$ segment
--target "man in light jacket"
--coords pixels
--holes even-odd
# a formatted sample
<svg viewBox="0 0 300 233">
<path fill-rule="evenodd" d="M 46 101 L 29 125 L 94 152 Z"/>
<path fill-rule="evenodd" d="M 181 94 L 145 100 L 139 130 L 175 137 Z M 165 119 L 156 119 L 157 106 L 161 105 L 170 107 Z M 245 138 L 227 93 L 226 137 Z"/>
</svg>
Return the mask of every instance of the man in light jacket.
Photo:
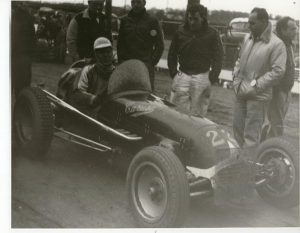
<svg viewBox="0 0 300 233">
<path fill-rule="evenodd" d="M 252 148 L 257 146 L 260 141 L 262 129 L 265 122 L 268 105 L 272 97 L 272 87 L 279 82 L 284 75 L 287 55 L 284 43 L 272 32 L 272 28 L 267 11 L 262 8 L 254 8 L 249 17 L 249 26 L 251 33 L 246 37 L 242 46 L 239 59 L 234 70 L 233 85 L 236 96 L 233 117 L 233 129 L 234 135 L 241 148 Z"/>
</svg>

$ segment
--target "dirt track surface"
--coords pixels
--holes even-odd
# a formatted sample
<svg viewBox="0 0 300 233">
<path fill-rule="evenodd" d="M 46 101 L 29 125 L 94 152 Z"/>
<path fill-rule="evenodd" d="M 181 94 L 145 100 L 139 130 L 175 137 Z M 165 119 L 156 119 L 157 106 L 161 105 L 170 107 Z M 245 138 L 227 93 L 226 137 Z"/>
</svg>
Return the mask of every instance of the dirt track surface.
<svg viewBox="0 0 300 233">
<path fill-rule="evenodd" d="M 31 160 L 21 155 L 12 157 L 12 228 L 129 228 L 137 227 L 127 204 L 125 184 L 126 173 L 123 164 L 112 164 L 108 161 L 109 155 L 100 154 L 62 140 L 58 138 L 54 138 L 49 152 L 42 161 Z M 299 207 L 286 210 L 280 210 L 271 206 L 263 201 L 255 194 L 252 199 L 242 205 L 215 206 L 210 198 L 204 202 L 196 201 L 192 202 L 189 214 L 183 227 L 203 228 L 234 227 L 299 227 Z M 231 90 L 214 87 L 208 117 L 231 131 L 233 95 Z M 33 69 L 34 83 L 44 82 L 50 91 L 55 92 L 58 78 L 66 69 L 66 65 L 44 64 L 34 64 Z M 294 96 L 287 117 L 286 137 L 299 149 L 299 103 L 298 96 Z M 157 76 L 156 84 L 157 94 L 161 96 L 169 93 L 171 79 L 163 72 L 159 72 Z"/>
</svg>

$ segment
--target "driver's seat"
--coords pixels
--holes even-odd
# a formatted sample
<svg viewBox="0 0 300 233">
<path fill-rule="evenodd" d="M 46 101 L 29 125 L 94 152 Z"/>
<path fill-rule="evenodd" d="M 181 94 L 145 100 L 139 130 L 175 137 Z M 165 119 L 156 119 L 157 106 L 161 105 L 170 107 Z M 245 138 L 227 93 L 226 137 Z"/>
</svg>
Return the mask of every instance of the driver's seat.
<svg viewBox="0 0 300 233">
<path fill-rule="evenodd" d="M 87 65 L 94 63 L 94 60 L 92 59 L 83 59 L 79 60 L 73 63 L 70 67 L 71 68 L 82 68 Z"/>
</svg>

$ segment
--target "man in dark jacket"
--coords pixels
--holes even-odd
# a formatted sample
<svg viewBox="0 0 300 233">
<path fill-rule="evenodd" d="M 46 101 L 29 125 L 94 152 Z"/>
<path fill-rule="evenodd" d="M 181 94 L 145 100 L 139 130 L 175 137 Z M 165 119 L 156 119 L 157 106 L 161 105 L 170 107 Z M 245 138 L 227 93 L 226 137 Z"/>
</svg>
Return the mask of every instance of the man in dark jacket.
<svg viewBox="0 0 300 233">
<path fill-rule="evenodd" d="M 207 24 L 207 8 L 200 4 L 190 5 L 187 11 L 187 22 L 177 30 L 170 46 L 168 57 L 168 65 L 171 77 L 173 79 L 172 90 L 170 99 L 173 103 L 177 104 L 180 109 L 193 115 L 205 115 L 209 104 L 210 88 L 211 84 L 217 82 L 222 67 L 223 51 L 222 44 L 218 32 Z M 179 62 L 179 71 L 177 68 Z"/>
<path fill-rule="evenodd" d="M 68 27 L 67 34 L 66 38 L 69 55 L 73 61 L 85 58 L 94 58 L 93 48 L 93 44 L 97 37 L 107 37 L 111 42 L 112 35 L 107 24 L 108 23 L 105 16 L 102 12 L 104 5 L 104 0 L 88 0 L 88 8 L 76 15 L 71 21 Z"/>
<path fill-rule="evenodd" d="M 35 43 L 36 42 L 34 26 L 32 17 L 27 10 L 23 2 L 12 1 L 12 14 L 11 37 L 11 66 L 12 84 L 12 88 L 16 98 L 24 87 L 30 86 L 31 80 L 31 68 L 32 56 L 34 55 Z"/>
<path fill-rule="evenodd" d="M 268 137 L 275 137 L 283 135 L 284 127 L 283 122 L 287 112 L 291 97 L 291 90 L 294 84 L 294 74 L 295 67 L 293 49 L 292 41 L 294 40 L 298 32 L 296 23 L 291 17 L 285 17 L 280 19 L 277 23 L 276 27 L 276 31 L 278 36 L 284 43 L 286 48 L 287 56 L 286 68 L 285 73 L 279 84 L 273 87 L 272 99 L 269 106 L 268 115 L 269 124 L 268 129 Z"/>
<path fill-rule="evenodd" d="M 131 0 L 132 9 L 128 15 L 121 19 L 121 21 L 118 39 L 117 47 L 117 51 L 119 63 L 131 59 L 136 59 L 140 60 L 145 63 L 149 71 L 149 73 L 152 90 L 154 90 L 154 67 L 159 61 L 163 52 L 164 48 L 164 42 L 162 30 L 159 23 L 157 19 L 151 16 L 147 13 L 145 8 L 146 2 L 145 0 Z"/>
</svg>

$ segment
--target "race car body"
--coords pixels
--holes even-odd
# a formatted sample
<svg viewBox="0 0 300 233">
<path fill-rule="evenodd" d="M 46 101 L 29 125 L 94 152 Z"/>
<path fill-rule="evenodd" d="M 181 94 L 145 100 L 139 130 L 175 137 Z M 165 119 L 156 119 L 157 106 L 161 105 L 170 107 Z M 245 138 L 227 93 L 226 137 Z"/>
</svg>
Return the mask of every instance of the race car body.
<svg viewBox="0 0 300 233">
<path fill-rule="evenodd" d="M 175 105 L 151 93 L 149 78 L 147 69 L 142 62 L 135 60 L 130 60 L 118 66 L 111 76 L 108 87 L 108 95 L 101 105 L 93 109 L 94 114 L 88 115 L 84 113 L 47 91 L 39 88 L 32 88 L 24 90 L 16 104 L 14 118 L 15 135 L 20 146 L 31 155 L 39 157 L 48 150 L 52 137 L 52 131 L 57 136 L 101 152 L 109 152 L 113 154 L 126 154 L 130 161 L 127 176 L 127 184 L 129 204 L 139 225 L 143 227 L 176 227 L 182 224 L 187 214 L 189 203 L 193 197 L 213 197 L 217 203 L 246 198 L 253 193 L 256 182 L 263 186 L 270 180 L 275 181 L 279 166 L 271 166 L 268 155 L 262 156 L 264 163 L 268 164 L 268 170 L 264 170 L 264 164 L 258 163 L 261 169 L 257 181 L 254 166 L 255 162 L 249 162 L 242 156 L 242 152 L 236 142 L 224 128 L 202 116 L 192 116 L 186 113 L 178 111 Z M 283 162 L 281 166 L 284 170 L 284 181 L 280 189 L 288 183 L 291 190 L 276 196 L 276 200 L 290 198 L 299 185 L 297 178 L 298 170 L 290 156 L 284 156 L 289 158 L 288 162 Z M 283 161 L 276 155 L 275 160 Z M 292 204 L 298 203 L 296 199 Z"/>
</svg>

